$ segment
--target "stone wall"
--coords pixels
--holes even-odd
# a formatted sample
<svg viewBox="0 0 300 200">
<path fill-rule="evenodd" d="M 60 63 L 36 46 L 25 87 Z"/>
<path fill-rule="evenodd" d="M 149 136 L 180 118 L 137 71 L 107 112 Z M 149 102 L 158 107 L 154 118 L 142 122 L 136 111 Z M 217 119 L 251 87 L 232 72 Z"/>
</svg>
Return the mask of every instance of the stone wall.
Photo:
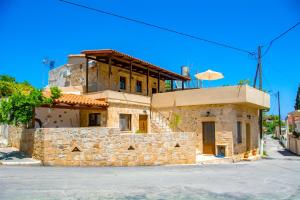
<svg viewBox="0 0 300 200">
<path fill-rule="evenodd" d="M 80 125 L 79 120 L 80 122 L 79 115 L 79 110 L 73 109 L 50 108 L 39 107 L 35 109 L 35 118 L 40 120 L 43 128 L 53 128 L 74 127 L 79 127 Z M 36 121 L 36 128 L 41 128 L 39 124 Z"/>
<path fill-rule="evenodd" d="M 160 108 L 159 112 L 164 115 L 167 119 L 171 119 L 173 114 L 179 115 L 180 119 L 180 122 L 178 127 L 181 131 L 194 132 L 196 133 L 196 144 L 197 150 L 200 154 L 203 153 L 202 122 L 215 122 L 215 139 L 216 145 L 226 145 L 226 156 L 230 157 L 234 154 L 242 153 L 246 151 L 246 123 L 250 123 L 251 137 L 251 149 L 257 148 L 258 144 L 258 113 L 256 109 L 250 107 L 227 104 L 224 105 L 212 105 L 192 106 L 188 106 L 165 108 Z M 242 121 L 242 143 L 238 144 L 237 141 L 237 121 Z"/>
<path fill-rule="evenodd" d="M 288 138 L 288 149 L 292 152 L 298 155 L 300 155 L 300 140 L 299 138 L 295 138 L 293 135 L 289 135 Z"/>
<path fill-rule="evenodd" d="M 8 138 L 8 146 L 14 147 L 25 153 L 27 156 L 36 158 L 40 160 L 43 160 L 43 154 L 44 152 L 43 147 L 44 143 L 43 138 L 44 136 L 40 130 L 42 129 L 40 129 L 34 130 L 36 129 L 26 129 L 22 127 L 8 126 L 9 137 Z"/>
<path fill-rule="evenodd" d="M 118 128 L 119 126 L 119 115 L 122 114 L 131 114 L 131 132 L 135 133 L 135 132 L 139 130 L 139 115 L 148 115 L 148 132 L 152 132 L 151 130 L 150 121 L 150 109 L 148 106 L 132 105 L 120 104 L 114 103 L 110 103 L 109 107 L 107 109 L 108 116 L 107 120 L 107 126 L 109 127 L 113 127 Z"/>
<path fill-rule="evenodd" d="M 14 138 L 14 144 L 17 144 L 18 138 L 20 139 L 20 147 L 25 146 L 24 151 L 29 154 L 30 152 L 33 157 L 41 160 L 46 165 L 82 166 L 127 166 L 150 165 L 181 164 L 195 164 L 196 154 L 194 133 L 167 133 L 157 134 L 153 133 L 149 134 L 127 134 L 121 133 L 119 129 L 115 128 L 94 128 L 45 128 L 33 130 L 25 131 L 17 133 L 12 133 Z"/>
<path fill-rule="evenodd" d="M 101 118 L 100 122 L 100 126 L 102 127 L 106 127 L 107 125 L 107 110 L 93 109 L 89 109 L 91 110 L 80 110 L 80 127 L 88 127 L 89 125 L 89 114 L 96 113 L 100 113 Z"/>
</svg>

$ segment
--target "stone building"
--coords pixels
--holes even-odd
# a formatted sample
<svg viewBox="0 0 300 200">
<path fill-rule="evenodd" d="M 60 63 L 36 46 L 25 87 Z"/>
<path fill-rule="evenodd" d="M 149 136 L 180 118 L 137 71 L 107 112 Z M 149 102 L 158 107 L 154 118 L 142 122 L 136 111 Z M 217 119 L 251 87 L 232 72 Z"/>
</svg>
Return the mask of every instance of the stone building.
<svg viewBox="0 0 300 200">
<path fill-rule="evenodd" d="M 134 134 L 141 133 L 153 133 L 190 132 L 195 133 L 194 142 L 197 155 L 215 155 L 240 160 L 246 152 L 255 153 L 258 147 L 259 135 L 259 126 L 258 121 L 259 109 L 269 109 L 269 95 L 252 87 L 245 85 L 210 88 L 185 88 L 185 82 L 190 80 L 190 77 L 183 76 L 120 52 L 113 50 L 89 50 L 77 55 L 69 55 L 68 63 L 49 72 L 49 86 L 59 86 L 64 94 L 50 107 L 44 107 L 36 108 L 36 127 L 52 128 L 79 127 L 104 127 L 119 128 L 122 133 Z"/>
</svg>

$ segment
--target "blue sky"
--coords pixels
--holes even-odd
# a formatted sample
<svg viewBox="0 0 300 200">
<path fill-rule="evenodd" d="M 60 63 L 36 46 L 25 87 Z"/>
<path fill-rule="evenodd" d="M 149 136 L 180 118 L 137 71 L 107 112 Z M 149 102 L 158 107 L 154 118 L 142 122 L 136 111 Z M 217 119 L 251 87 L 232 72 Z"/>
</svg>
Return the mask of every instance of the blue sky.
<svg viewBox="0 0 300 200">
<path fill-rule="evenodd" d="M 118 50 L 179 73 L 181 65 L 189 65 L 192 72 L 203 71 L 210 69 L 221 72 L 226 76 L 222 80 L 204 83 L 206 87 L 219 86 L 227 84 L 235 84 L 242 79 L 248 79 L 253 80 L 256 64 L 256 60 L 245 54 L 199 41 L 183 37 L 97 13 L 63 3 L 57 0 L 46 0 L 42 1 L 34 0 L 0 0 L 0 74 L 8 74 L 14 76 L 20 81 L 27 80 L 37 87 L 42 87 L 46 80 L 46 70 L 42 63 L 43 58 L 47 56 L 55 60 L 57 66 L 64 64 L 68 54 L 75 54 L 85 49 L 96 49 L 109 48 Z M 254 51 L 260 43 L 264 45 L 270 40 L 300 20 L 300 2 L 296 0 L 268 0 L 264 1 L 256 0 L 240 1 L 236 0 L 220 1 L 215 0 L 207 1 L 182 1 L 160 0 L 144 1 L 130 0 L 126 1 L 114 0 L 72 0 L 73 2 L 80 3 L 116 13 L 205 38 L 222 42 Z M 299 27 L 286 35 L 275 43 L 263 61 L 264 89 L 281 92 L 283 117 L 289 112 L 293 110 L 297 88 L 300 81 L 300 25 Z M 271 113 L 277 112 L 277 103 L 272 95 Z"/>
</svg>

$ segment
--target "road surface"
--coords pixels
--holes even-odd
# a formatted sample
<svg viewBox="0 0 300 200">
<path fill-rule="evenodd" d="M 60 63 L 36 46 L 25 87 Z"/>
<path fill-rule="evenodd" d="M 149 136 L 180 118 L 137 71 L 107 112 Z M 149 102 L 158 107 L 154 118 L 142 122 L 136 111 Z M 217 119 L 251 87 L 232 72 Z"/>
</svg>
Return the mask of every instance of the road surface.
<svg viewBox="0 0 300 200">
<path fill-rule="evenodd" d="M 234 199 L 240 199 L 244 200 L 249 199 L 300 199 L 300 157 L 285 151 L 277 142 L 268 136 L 266 150 L 270 157 L 259 161 L 230 164 L 208 165 L 172 166 L 142 167 L 99 167 L 95 168 L 87 167 L 42 167 L 0 166 L 0 199 L 7 200 L 52 200 L 56 199 L 73 200 L 86 199 L 90 200 L 115 199 L 211 199 L 215 200 Z"/>
</svg>

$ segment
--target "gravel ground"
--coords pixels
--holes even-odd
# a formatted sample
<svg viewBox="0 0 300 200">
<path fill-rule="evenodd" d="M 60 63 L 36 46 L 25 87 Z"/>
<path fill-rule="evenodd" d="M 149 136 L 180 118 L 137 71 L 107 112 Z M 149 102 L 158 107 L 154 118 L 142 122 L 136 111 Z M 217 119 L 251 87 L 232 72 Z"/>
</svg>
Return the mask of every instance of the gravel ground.
<svg viewBox="0 0 300 200">
<path fill-rule="evenodd" d="M 212 199 L 216 200 L 225 199 L 295 199 L 300 199 L 300 157 L 290 153 L 281 148 L 277 141 L 268 137 L 266 150 L 269 155 L 267 159 L 251 162 L 242 162 L 234 164 L 204 165 L 174 166 L 140 167 L 99 167 L 95 168 L 87 167 L 48 167 L 0 166 L 0 199 L 11 200 L 49 200 L 60 199 L 73 200 L 86 199 L 90 200 L 115 199 Z"/>
</svg>

